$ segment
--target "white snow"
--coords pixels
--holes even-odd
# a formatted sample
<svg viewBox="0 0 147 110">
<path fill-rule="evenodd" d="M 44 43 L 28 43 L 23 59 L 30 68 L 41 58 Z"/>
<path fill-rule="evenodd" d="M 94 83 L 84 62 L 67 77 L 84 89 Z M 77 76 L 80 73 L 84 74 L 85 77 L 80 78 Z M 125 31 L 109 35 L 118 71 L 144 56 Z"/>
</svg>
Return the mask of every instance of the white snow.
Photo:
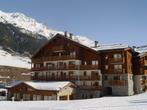
<svg viewBox="0 0 147 110">
<path fill-rule="evenodd" d="M 91 99 L 80 100 L 64 101 L 23 101 L 17 102 L 5 101 L 1 101 L 0 104 L 0 110 L 147 110 L 147 93 L 143 93 L 143 94 L 133 96 L 119 97 L 106 97 Z"/>
<path fill-rule="evenodd" d="M 1 48 L 0 49 L 0 65 L 7 66 L 19 67 L 24 68 L 31 68 L 31 66 L 30 62 L 31 62 L 29 58 L 27 57 L 23 57 L 15 55 L 11 55 L 11 54 L 5 51 Z"/>
<path fill-rule="evenodd" d="M 140 53 L 144 53 L 147 52 L 147 45 L 141 45 L 143 46 L 139 46 L 135 48 L 135 52 L 136 51 Z"/>
<path fill-rule="evenodd" d="M 57 90 L 57 91 L 69 84 L 71 82 L 65 81 L 61 82 L 57 81 L 59 82 L 38 82 L 28 81 L 24 82 L 20 81 L 18 81 L 13 83 L 9 86 L 7 87 L 12 87 L 17 85 L 21 83 L 24 83 L 34 88 L 34 89 L 41 90 Z"/>
<path fill-rule="evenodd" d="M 120 49 L 129 48 L 129 46 L 125 44 L 109 44 L 105 45 L 99 45 L 96 47 L 91 48 L 95 50 L 97 51 L 104 50 Z"/>
<path fill-rule="evenodd" d="M 67 81 L 63 82 L 33 82 L 29 81 L 31 82 L 23 82 L 26 83 L 28 85 L 29 85 L 34 88 L 40 90 L 59 90 L 69 84 L 70 82 Z"/>
</svg>

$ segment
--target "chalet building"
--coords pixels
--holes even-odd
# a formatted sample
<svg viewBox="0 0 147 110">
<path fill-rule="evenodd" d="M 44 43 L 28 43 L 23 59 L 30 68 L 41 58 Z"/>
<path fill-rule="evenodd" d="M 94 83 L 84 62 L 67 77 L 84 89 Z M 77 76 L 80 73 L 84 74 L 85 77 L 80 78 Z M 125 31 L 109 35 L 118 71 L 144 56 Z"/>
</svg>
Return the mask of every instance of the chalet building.
<svg viewBox="0 0 147 110">
<path fill-rule="evenodd" d="M 75 39 L 73 37 L 71 33 L 68 37 L 65 32 L 65 35 L 57 34 L 51 39 L 34 54 L 32 58 L 32 63 L 31 68 L 33 73 L 32 79 L 34 84 L 27 83 L 23 83 L 10 87 L 8 91 L 10 97 L 14 96 L 17 101 L 21 99 L 26 100 L 63 99 L 77 99 L 94 98 L 99 97 L 105 95 L 110 95 L 129 96 L 135 93 L 139 93 L 146 90 L 147 86 L 147 74 L 146 76 L 147 70 L 147 54 L 140 54 L 132 48 L 127 45 L 118 44 L 110 45 L 98 45 L 97 40 L 93 46 L 86 46 L 80 43 Z M 47 89 L 50 84 L 54 82 L 68 82 L 75 86 L 68 86 L 69 89 L 63 89 L 56 91 L 49 90 Z M 40 88 L 36 88 L 36 86 L 39 82 L 40 87 L 46 87 L 45 92 L 41 92 Z M 23 94 L 27 93 L 27 96 L 20 95 L 21 91 L 19 90 L 23 90 Z M 63 92 L 67 94 L 65 94 L 60 96 L 61 90 L 66 90 Z M 36 99 L 32 97 L 39 97 Z M 34 96 L 32 95 L 39 95 L 40 96 Z"/>
<path fill-rule="evenodd" d="M 133 80 L 132 63 L 132 56 L 134 51 L 129 46 L 120 44 L 115 44 L 113 45 L 103 45 L 100 47 L 95 48 L 95 50 L 99 51 L 101 54 L 101 58 L 102 62 L 101 63 L 101 68 L 103 79 L 102 78 L 103 85 L 102 83 L 103 89 L 103 95 L 122 95 L 120 96 L 127 95 L 132 95 L 134 94 L 133 85 Z"/>
<path fill-rule="evenodd" d="M 141 93 L 147 91 L 147 53 L 142 52 L 144 53 L 137 53 L 136 51 L 136 54 L 134 58 L 133 67 L 134 73 L 133 71 L 134 75 L 134 89 L 135 93 Z"/>
<path fill-rule="evenodd" d="M 75 88 L 77 87 L 72 83 L 67 81 L 65 82 L 16 82 L 12 84 L 8 88 L 8 100 L 13 100 L 18 101 L 22 100 L 26 101 L 33 100 L 69 100 L 74 99 L 75 93 L 76 93 Z"/>
<path fill-rule="evenodd" d="M 76 42 L 71 38 L 65 37 L 59 34 L 58 34 L 53 38 L 38 51 L 32 58 L 32 69 L 35 73 L 34 72 L 33 80 L 38 81 L 70 81 L 77 85 L 78 86 L 77 91 L 77 98 L 88 98 L 99 97 L 101 94 L 102 80 L 102 76 L 100 66 L 101 68 L 100 59 L 100 54 L 96 51 L 77 42 Z"/>
</svg>

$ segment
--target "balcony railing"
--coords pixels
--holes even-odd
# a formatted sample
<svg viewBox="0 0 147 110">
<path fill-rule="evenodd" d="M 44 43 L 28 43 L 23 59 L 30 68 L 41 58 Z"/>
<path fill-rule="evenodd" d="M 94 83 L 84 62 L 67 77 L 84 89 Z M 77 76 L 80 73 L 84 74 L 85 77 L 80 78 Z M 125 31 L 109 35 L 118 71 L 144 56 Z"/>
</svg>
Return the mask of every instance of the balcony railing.
<svg viewBox="0 0 147 110">
<path fill-rule="evenodd" d="M 42 71 L 45 70 L 43 71 L 52 70 L 95 70 L 99 68 L 97 64 L 96 66 L 94 65 L 78 65 L 80 66 L 76 65 L 70 65 L 66 66 L 58 66 L 46 67 L 36 68 L 32 68 L 32 71 Z"/>
<path fill-rule="evenodd" d="M 110 85 L 115 86 L 124 86 L 125 82 L 124 80 L 110 80 L 109 83 Z"/>
<path fill-rule="evenodd" d="M 80 85 L 79 87 L 80 89 L 89 90 L 101 90 L 101 86 L 99 85 L 97 86 L 93 85 L 89 86 L 91 85 L 87 86 L 89 85 Z"/>
<path fill-rule="evenodd" d="M 76 59 L 76 56 L 64 55 L 60 56 L 51 56 L 39 58 L 35 58 L 33 59 L 32 57 L 32 62 L 37 62 L 50 61 L 62 60 L 75 59 Z"/>
<path fill-rule="evenodd" d="M 71 76 L 67 75 L 59 76 L 55 75 L 57 76 L 32 76 L 32 80 L 42 80 L 55 81 L 71 81 L 84 80 L 100 80 L 100 76 L 83 76 L 81 75 L 77 76 L 79 75 Z"/>
<path fill-rule="evenodd" d="M 112 63 L 120 62 L 124 62 L 123 58 L 111 58 L 108 60 Z"/>
</svg>

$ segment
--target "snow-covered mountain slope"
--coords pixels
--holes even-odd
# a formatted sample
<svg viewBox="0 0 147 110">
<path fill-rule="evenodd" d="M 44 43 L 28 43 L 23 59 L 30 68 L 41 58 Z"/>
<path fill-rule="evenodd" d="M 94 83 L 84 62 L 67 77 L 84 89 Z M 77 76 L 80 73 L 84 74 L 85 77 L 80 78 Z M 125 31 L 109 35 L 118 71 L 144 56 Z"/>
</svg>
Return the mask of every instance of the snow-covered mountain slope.
<svg viewBox="0 0 147 110">
<path fill-rule="evenodd" d="M 15 102 L 9 101 L 1 101 L 0 104 L 0 110 L 147 110 L 147 93 L 142 93 L 144 94 L 141 94 L 133 96 L 115 97 L 106 97 L 91 99 L 80 100 L 62 101 L 19 101 Z"/>
<path fill-rule="evenodd" d="M 39 23 L 34 19 L 29 17 L 21 13 L 7 13 L 0 11 L 0 22 L 12 24 L 17 27 L 21 29 L 21 31 L 25 33 L 30 32 L 34 33 L 35 35 L 36 33 L 47 37 L 48 38 L 50 38 L 50 35 L 53 34 L 57 33 L 57 31 L 55 31 L 51 29 L 50 29 L 45 25 L 41 24 L 43 23 Z"/>
<path fill-rule="evenodd" d="M 65 33 L 50 29 L 45 25 L 36 21 L 36 20 L 21 13 L 8 13 L 1 11 L 0 12 L 0 22 L 4 24 L 1 24 L 1 28 L 0 28 L 3 33 L 6 32 L 4 35 L 1 35 L 1 39 L 9 39 L 9 43 L 12 44 L 16 44 L 12 46 L 14 47 L 20 47 L 18 48 L 17 49 L 15 48 L 9 47 L 10 45 L 4 42 L 3 41 L 0 45 L 2 47 L 6 47 L 10 48 L 15 51 L 20 52 L 18 51 L 23 50 L 30 53 L 32 48 L 35 52 L 34 48 L 38 41 L 34 41 L 31 37 L 29 41 L 28 36 L 33 37 L 35 37 L 35 39 L 38 39 L 41 43 L 42 38 L 44 37 L 48 39 L 49 39 L 58 33 L 63 34 Z M 30 68 L 30 66 L 27 62 L 31 60 L 28 58 L 23 58 L 19 56 L 13 56 L 9 53 L 1 49 L 0 50 L 0 65 L 12 66 L 19 67 Z M 89 47 L 93 46 L 94 44 L 94 42 L 86 37 L 80 36 L 73 36 L 73 40 L 74 40 Z M 18 32 L 17 30 L 18 28 L 22 33 L 27 34 L 29 35 L 23 35 L 19 33 Z M 35 34 L 43 36 L 41 37 L 32 36 L 32 34 Z M 26 44 L 30 46 L 29 48 L 31 49 L 27 49 L 28 47 L 24 45 Z M 10 24 L 17 28 L 16 29 L 9 25 L 7 24 Z M 7 38 L 2 38 L 3 36 L 7 36 Z M 12 42 L 12 36 L 15 40 Z M 22 42 L 13 42 L 16 41 L 17 41 L 19 40 Z M 12 35 L 10 34 L 11 32 L 12 30 Z M 69 33 L 66 34 L 69 36 Z M 24 47 L 26 47 L 26 49 L 23 48 Z M 22 47 L 21 49 L 20 46 L 22 46 Z M 34 44 L 34 46 L 31 45 Z M 10 29 L 10 33 L 9 31 Z M 22 51 L 21 53 L 23 53 Z M 30 51 L 27 51 L 28 50 Z"/>
<path fill-rule="evenodd" d="M 0 22 L 7 23 L 11 24 L 21 29 L 22 32 L 25 33 L 32 32 L 30 33 L 38 34 L 42 35 L 48 38 L 49 39 L 54 35 L 58 33 L 62 34 L 65 32 L 58 31 L 51 29 L 50 29 L 45 25 L 36 21 L 36 20 L 23 14 L 24 13 L 6 13 L 2 11 L 0 11 Z M 92 40 L 91 40 L 86 37 L 78 36 L 73 37 L 76 38 L 74 39 L 82 43 L 82 44 L 89 45 L 87 46 L 91 45 Z"/>
<path fill-rule="evenodd" d="M 15 55 L 13 55 L 5 51 L 1 48 L 0 49 L 0 65 L 5 66 L 10 66 L 17 67 L 26 68 L 30 69 L 31 68 L 30 59 L 27 57 L 23 57 Z"/>
</svg>

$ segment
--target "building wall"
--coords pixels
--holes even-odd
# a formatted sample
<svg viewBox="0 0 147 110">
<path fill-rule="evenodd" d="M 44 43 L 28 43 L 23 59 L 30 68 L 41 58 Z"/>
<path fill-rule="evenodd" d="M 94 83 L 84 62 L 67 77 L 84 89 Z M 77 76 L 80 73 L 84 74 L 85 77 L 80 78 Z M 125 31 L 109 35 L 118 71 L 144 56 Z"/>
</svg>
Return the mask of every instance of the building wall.
<svg viewBox="0 0 147 110">
<path fill-rule="evenodd" d="M 147 91 L 147 74 L 143 75 L 134 75 L 134 86 L 135 84 L 134 89 L 135 93 L 139 94 L 140 93 Z"/>
<path fill-rule="evenodd" d="M 130 49 L 118 49 L 114 50 L 102 51 L 101 57 L 103 62 L 101 63 L 102 65 L 103 83 L 103 95 L 121 95 L 132 95 L 134 94 L 133 85 L 133 80 L 132 63 L 132 53 Z"/>
<path fill-rule="evenodd" d="M 124 74 L 120 75 L 116 74 L 110 74 L 112 75 L 108 74 L 105 74 L 104 78 L 103 79 L 103 83 L 104 95 L 107 94 L 108 91 L 105 89 L 110 88 L 112 89 L 112 95 L 121 95 L 119 96 L 127 95 L 125 96 L 129 95 L 133 95 L 134 94 L 133 87 L 133 75 L 131 74 Z M 117 80 L 113 78 L 118 76 L 119 77 L 121 78 Z M 106 81 L 105 76 L 107 76 L 107 80 Z"/>
<path fill-rule="evenodd" d="M 60 90 L 57 94 L 57 100 L 62 100 L 63 96 L 64 97 L 66 101 L 67 98 L 67 100 L 71 100 L 76 98 L 76 89 L 69 86 L 66 86 Z"/>
</svg>

